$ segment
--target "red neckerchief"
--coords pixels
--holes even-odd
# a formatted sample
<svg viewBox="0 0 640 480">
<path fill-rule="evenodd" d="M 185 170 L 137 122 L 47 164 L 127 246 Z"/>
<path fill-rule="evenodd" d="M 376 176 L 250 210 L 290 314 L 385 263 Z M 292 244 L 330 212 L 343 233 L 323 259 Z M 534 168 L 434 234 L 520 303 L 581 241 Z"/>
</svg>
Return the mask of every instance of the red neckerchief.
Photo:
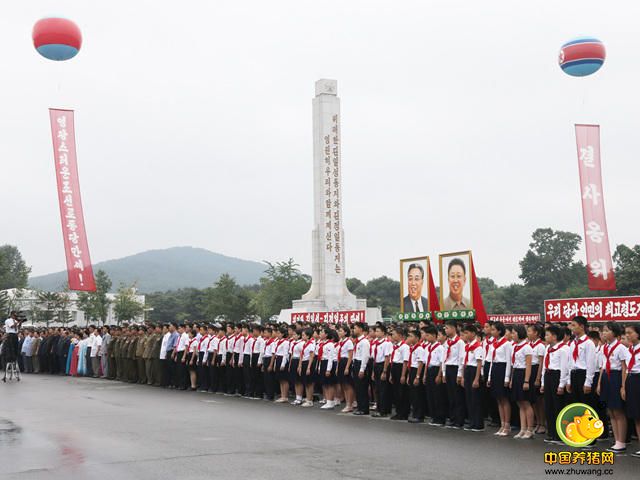
<svg viewBox="0 0 640 480">
<path fill-rule="evenodd" d="M 586 341 L 589 337 L 585 335 L 585 337 L 583 340 L 575 339 L 573 342 L 574 346 L 572 356 L 573 354 L 573 358 L 574 362 L 577 361 L 579 352 L 579 345 L 580 345 Z"/>
<path fill-rule="evenodd" d="M 615 349 L 621 345 L 620 341 L 618 339 L 611 349 L 610 346 L 611 345 L 607 344 L 604 347 L 604 354 L 606 358 L 606 367 L 605 367 L 608 378 L 610 375 L 611 366 L 610 359 L 611 355 L 614 353 Z"/>
<path fill-rule="evenodd" d="M 374 361 L 375 363 L 377 359 L 377 355 L 378 347 L 387 341 L 386 338 L 384 339 L 380 339 L 377 341 L 376 342 L 373 354 Z"/>
<path fill-rule="evenodd" d="M 535 348 L 539 345 L 543 343 L 541 339 L 539 339 L 535 342 L 529 342 L 531 347 L 535 350 Z"/>
<path fill-rule="evenodd" d="M 369 353 L 370 357 L 374 356 L 374 361 L 375 359 L 374 349 L 375 350 L 377 350 L 378 342 L 379 344 L 379 339 L 375 339 L 370 342 L 370 351 Z"/>
<path fill-rule="evenodd" d="M 433 344 L 429 344 L 428 348 L 427 346 L 428 354 L 426 365 L 427 367 L 428 368 L 430 364 L 430 360 L 433 352 L 439 346 L 441 346 L 440 342 L 434 341 Z"/>
<path fill-rule="evenodd" d="M 324 348 L 328 340 L 324 340 L 319 342 L 318 353 L 319 361 L 322 361 L 323 358 Z"/>
<path fill-rule="evenodd" d="M 194 338 L 190 340 L 187 347 L 187 350 L 190 354 L 191 352 L 190 353 L 191 348 L 191 345 L 197 340 L 194 336 Z"/>
<path fill-rule="evenodd" d="M 200 351 L 200 347 L 201 347 L 203 341 L 210 338 L 208 335 L 206 336 L 201 336 L 201 338 L 198 343 L 198 351 Z"/>
<path fill-rule="evenodd" d="M 495 340 L 493 337 L 491 337 L 484 340 L 486 341 L 485 348 L 485 359 L 488 355 L 488 353 L 490 346 L 494 344 Z"/>
<path fill-rule="evenodd" d="M 550 359 L 551 354 L 554 353 L 562 347 L 566 345 L 564 342 L 560 342 L 555 346 L 548 349 L 544 360 L 545 364 L 545 369 L 549 369 Z"/>
<path fill-rule="evenodd" d="M 302 340 L 293 340 L 295 341 L 291 341 L 290 345 L 291 353 L 290 351 L 290 355 L 293 359 L 293 355 L 295 348 L 297 345 Z"/>
<path fill-rule="evenodd" d="M 405 345 L 405 341 L 403 339 L 398 345 L 394 345 L 391 357 L 391 358 L 392 363 L 395 357 L 396 350 L 402 346 L 403 345 Z"/>
<path fill-rule="evenodd" d="M 313 342 L 313 339 L 308 339 L 303 346 L 300 357 L 303 358 L 304 356 L 305 351 L 309 345 Z"/>
<path fill-rule="evenodd" d="M 630 373 L 636 362 L 635 358 L 640 352 L 640 345 L 634 350 L 633 344 L 629 347 L 629 351 L 631 355 L 631 359 L 629 360 L 627 369 L 628 373 Z"/>
<path fill-rule="evenodd" d="M 408 362 L 409 367 L 411 368 L 412 356 L 413 352 L 419 347 L 422 345 L 420 343 L 416 343 L 414 346 L 410 347 L 410 352 Z"/>
<path fill-rule="evenodd" d="M 282 337 L 281 339 L 277 340 L 276 345 L 275 352 L 274 352 L 276 355 L 279 348 L 287 339 L 286 337 Z"/>
<path fill-rule="evenodd" d="M 256 352 L 255 353 L 255 349 L 257 342 L 257 341 L 259 337 L 255 337 L 254 340 L 254 342 L 252 346 L 252 353 L 255 354 Z"/>
<path fill-rule="evenodd" d="M 447 339 L 447 344 L 448 346 L 446 355 L 443 363 L 446 362 L 449 357 L 451 348 L 456 343 L 459 341 L 459 337 L 457 335 L 451 340 Z"/>
<path fill-rule="evenodd" d="M 338 361 L 340 360 L 341 356 L 342 349 L 343 347 L 349 339 L 347 338 L 342 339 L 344 340 L 339 341 L 338 354 Z"/>
<path fill-rule="evenodd" d="M 464 364 L 466 367 L 468 361 L 469 353 L 473 353 L 477 348 L 481 346 L 480 342 L 476 340 L 476 342 L 472 344 L 469 344 L 465 345 L 465 353 Z"/>
<path fill-rule="evenodd" d="M 492 357 L 492 364 L 495 359 L 497 350 L 507 342 L 507 338 L 505 337 L 501 337 L 503 338 L 496 342 L 494 338 Z"/>
<path fill-rule="evenodd" d="M 514 345 L 511 361 L 512 365 L 514 365 L 517 352 L 523 348 L 527 345 L 527 342 L 526 341 L 519 345 Z"/>
</svg>

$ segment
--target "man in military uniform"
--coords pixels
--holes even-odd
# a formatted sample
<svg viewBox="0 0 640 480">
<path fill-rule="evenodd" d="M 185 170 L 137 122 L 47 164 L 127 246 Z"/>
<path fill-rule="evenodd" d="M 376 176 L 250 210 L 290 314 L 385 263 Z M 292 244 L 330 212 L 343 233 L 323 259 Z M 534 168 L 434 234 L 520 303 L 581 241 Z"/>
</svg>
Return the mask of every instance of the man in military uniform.
<svg viewBox="0 0 640 480">
<path fill-rule="evenodd" d="M 125 343 L 127 339 L 128 331 L 127 326 L 124 326 L 120 331 L 114 351 L 115 358 L 116 364 L 116 380 L 120 381 L 124 381 L 124 353 Z"/>
<path fill-rule="evenodd" d="M 108 376 L 107 378 L 112 380 L 116 378 L 117 374 L 117 369 L 115 353 L 117 343 L 116 343 L 119 338 L 120 332 L 120 327 L 113 327 L 111 330 L 112 339 L 109 345 L 108 352 Z"/>
<path fill-rule="evenodd" d="M 140 326 L 138 330 L 138 337 L 135 352 L 135 362 L 137 382 L 136 383 L 142 384 L 146 384 L 146 377 L 145 364 L 144 353 L 148 338 L 146 331 L 144 326 Z"/>
<path fill-rule="evenodd" d="M 135 379 L 137 376 L 137 370 L 135 364 L 135 349 L 137 345 L 137 326 L 130 326 L 127 340 L 125 343 L 124 361 L 125 367 L 124 371 L 125 375 L 125 381 L 131 383 L 135 383 Z"/>
<path fill-rule="evenodd" d="M 162 328 L 160 325 L 156 325 L 154 329 L 153 339 L 151 342 L 150 352 L 151 374 L 151 379 L 147 382 L 151 385 L 160 386 L 161 380 L 161 366 L 159 358 L 163 334 Z"/>
<path fill-rule="evenodd" d="M 154 325 L 150 324 L 147 327 L 147 332 L 144 350 L 142 355 L 145 374 L 145 382 L 139 382 L 149 385 L 153 384 L 153 378 L 151 356 L 151 351 L 155 337 Z"/>
</svg>

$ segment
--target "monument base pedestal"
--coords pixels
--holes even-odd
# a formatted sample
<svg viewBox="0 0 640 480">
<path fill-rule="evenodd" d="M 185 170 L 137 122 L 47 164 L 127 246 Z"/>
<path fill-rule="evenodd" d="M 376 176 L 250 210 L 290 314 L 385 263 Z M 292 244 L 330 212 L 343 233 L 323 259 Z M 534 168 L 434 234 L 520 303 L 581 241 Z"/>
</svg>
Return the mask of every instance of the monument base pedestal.
<svg viewBox="0 0 640 480">
<path fill-rule="evenodd" d="M 350 314 L 365 311 L 365 316 L 364 321 L 368 324 L 374 324 L 382 320 L 381 308 L 377 307 L 367 307 L 366 299 L 357 299 L 354 307 L 349 308 L 329 309 L 323 300 L 297 300 L 293 301 L 293 308 L 281 310 L 279 317 L 279 322 L 284 322 L 288 324 L 292 324 L 292 315 L 299 314 L 318 313 L 320 318 L 323 315 L 334 318 L 342 312 Z"/>
</svg>

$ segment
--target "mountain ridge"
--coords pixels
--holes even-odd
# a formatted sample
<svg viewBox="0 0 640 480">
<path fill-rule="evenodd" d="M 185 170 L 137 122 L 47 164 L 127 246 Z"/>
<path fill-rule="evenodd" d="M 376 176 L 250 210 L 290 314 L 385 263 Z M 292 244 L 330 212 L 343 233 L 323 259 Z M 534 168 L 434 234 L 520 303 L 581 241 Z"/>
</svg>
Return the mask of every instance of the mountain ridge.
<svg viewBox="0 0 640 480">
<path fill-rule="evenodd" d="M 94 273 L 100 269 L 104 270 L 113 282 L 112 291 L 116 290 L 121 283 L 128 285 L 135 283 L 140 293 L 148 293 L 185 288 L 204 288 L 213 285 L 223 273 L 228 273 L 241 285 L 257 284 L 266 267 L 264 263 L 227 256 L 201 248 L 189 246 L 181 246 L 162 249 L 153 249 L 116 259 L 99 262 L 93 265 Z M 67 271 L 61 271 L 29 278 L 30 287 L 46 290 L 60 290 L 67 285 Z"/>
</svg>

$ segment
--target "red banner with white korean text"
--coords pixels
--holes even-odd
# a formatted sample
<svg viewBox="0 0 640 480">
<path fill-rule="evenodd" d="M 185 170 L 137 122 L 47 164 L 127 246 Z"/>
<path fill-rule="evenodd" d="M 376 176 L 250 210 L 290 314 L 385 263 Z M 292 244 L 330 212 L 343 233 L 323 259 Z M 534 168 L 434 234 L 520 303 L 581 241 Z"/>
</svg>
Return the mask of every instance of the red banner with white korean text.
<svg viewBox="0 0 640 480">
<path fill-rule="evenodd" d="M 363 310 L 357 310 L 355 311 L 342 311 L 320 312 L 291 312 L 291 323 L 307 322 L 316 323 L 347 323 L 366 322 L 366 312 Z"/>
<path fill-rule="evenodd" d="M 487 314 L 488 321 L 500 322 L 504 324 L 533 324 L 541 322 L 541 315 L 538 313 L 531 313 L 527 314 Z"/>
<path fill-rule="evenodd" d="M 85 229 L 78 175 L 74 123 L 74 114 L 72 110 L 49 109 L 53 141 L 54 155 L 59 202 L 67 266 L 69 289 L 80 291 L 95 291 L 96 287 L 89 253 L 88 242 Z"/>
<path fill-rule="evenodd" d="M 544 300 L 545 316 L 547 322 L 568 322 L 578 315 L 584 316 L 590 321 L 619 321 L 623 322 L 640 321 L 640 296 L 628 296 L 624 297 L 598 297 L 548 300 Z"/>
<path fill-rule="evenodd" d="M 588 284 L 590 290 L 616 290 L 616 285 L 613 265 L 609 243 L 605 212 L 601 172 L 600 133 L 598 125 L 585 125 L 575 124 L 582 203 L 585 243 L 587 258 Z"/>
</svg>

